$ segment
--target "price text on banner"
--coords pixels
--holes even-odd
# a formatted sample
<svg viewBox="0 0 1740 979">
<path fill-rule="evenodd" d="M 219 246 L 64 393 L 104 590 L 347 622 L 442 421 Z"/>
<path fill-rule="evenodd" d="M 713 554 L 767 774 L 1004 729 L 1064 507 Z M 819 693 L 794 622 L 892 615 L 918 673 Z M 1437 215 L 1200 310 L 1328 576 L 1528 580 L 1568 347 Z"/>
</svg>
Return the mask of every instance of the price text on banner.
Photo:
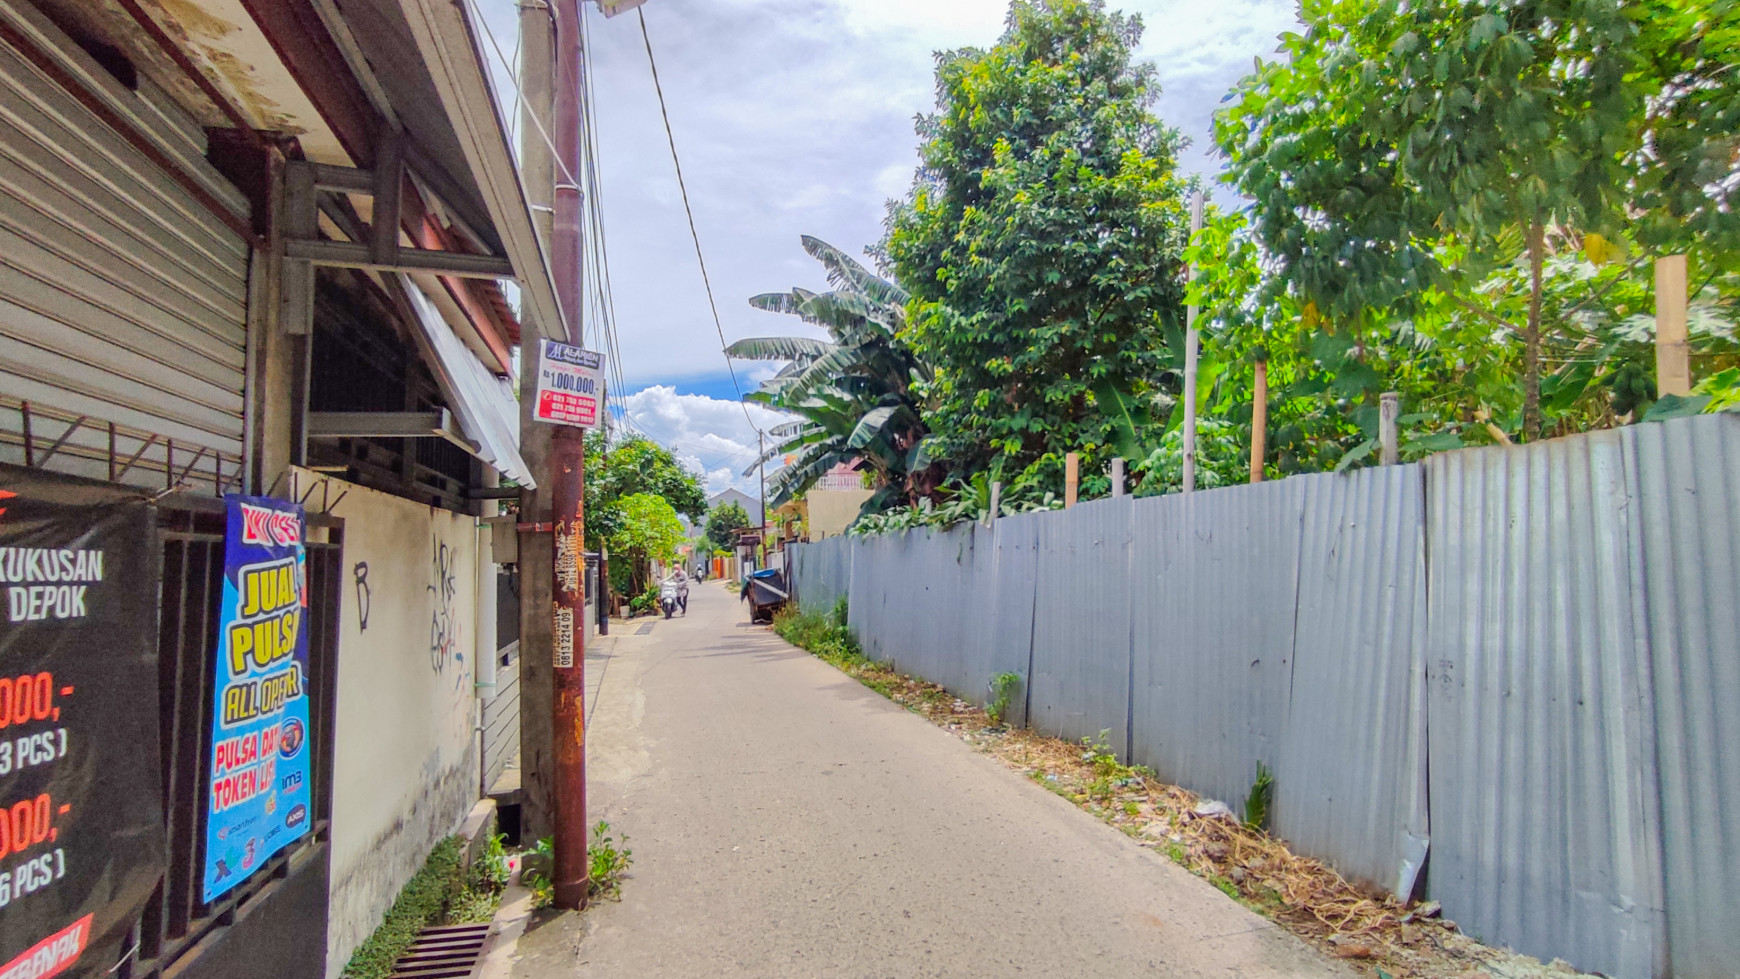
<svg viewBox="0 0 1740 979">
<path fill-rule="evenodd" d="M 112 972 L 127 933 L 164 871 L 166 846 L 163 826 L 159 752 L 155 534 L 152 509 L 136 491 L 0 464 L 0 811 L 0 976 L 97 977 Z"/>
<path fill-rule="evenodd" d="M 541 343 L 534 417 L 542 422 L 590 428 L 600 425 L 605 396 L 602 354 L 544 338 Z"/>
</svg>

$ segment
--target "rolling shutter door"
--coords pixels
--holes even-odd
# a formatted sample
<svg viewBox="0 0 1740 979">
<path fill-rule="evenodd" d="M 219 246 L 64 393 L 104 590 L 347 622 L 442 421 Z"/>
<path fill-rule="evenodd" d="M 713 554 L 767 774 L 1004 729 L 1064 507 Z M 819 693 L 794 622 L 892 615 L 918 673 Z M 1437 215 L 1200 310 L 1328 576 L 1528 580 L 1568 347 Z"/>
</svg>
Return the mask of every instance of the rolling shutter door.
<svg viewBox="0 0 1740 979">
<path fill-rule="evenodd" d="M 66 434 L 47 467 L 103 479 L 137 456 L 122 481 L 160 487 L 189 467 L 190 488 L 210 490 L 239 472 L 243 460 L 248 244 L 117 133 L 33 65 L 23 53 L 0 40 L 0 204 L 0 460 L 25 462 L 24 428 L 28 416 L 37 461 Z M 47 51 L 91 83 L 93 93 L 137 120 L 244 215 L 247 206 L 236 190 L 225 186 L 165 118 L 152 119 L 146 102 L 106 77 L 97 78 L 81 52 L 61 46 Z"/>
</svg>

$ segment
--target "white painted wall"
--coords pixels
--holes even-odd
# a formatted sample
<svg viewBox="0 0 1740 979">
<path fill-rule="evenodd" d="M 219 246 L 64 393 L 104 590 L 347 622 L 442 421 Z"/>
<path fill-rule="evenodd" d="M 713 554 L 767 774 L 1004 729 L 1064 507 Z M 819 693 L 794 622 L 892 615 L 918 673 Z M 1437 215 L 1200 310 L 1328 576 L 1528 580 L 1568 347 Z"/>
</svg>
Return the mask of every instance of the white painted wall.
<svg viewBox="0 0 1740 979">
<path fill-rule="evenodd" d="M 338 662 L 327 976 L 337 978 L 355 948 L 374 930 L 406 881 L 419 869 L 433 845 L 458 827 L 478 797 L 480 775 L 475 708 L 478 530 L 471 518 L 335 480 L 329 494 L 313 493 L 313 501 L 345 495 L 332 512 L 344 520 L 344 581 Z M 305 487 L 315 474 L 300 473 L 298 481 Z"/>
</svg>

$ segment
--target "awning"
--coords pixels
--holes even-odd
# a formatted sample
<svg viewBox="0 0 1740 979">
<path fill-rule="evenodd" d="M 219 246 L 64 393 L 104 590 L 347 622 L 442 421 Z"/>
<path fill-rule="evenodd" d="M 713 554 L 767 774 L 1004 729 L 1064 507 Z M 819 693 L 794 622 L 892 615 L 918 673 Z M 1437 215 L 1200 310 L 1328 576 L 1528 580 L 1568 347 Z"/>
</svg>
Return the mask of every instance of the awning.
<svg viewBox="0 0 1740 979">
<path fill-rule="evenodd" d="M 495 376 L 453 331 L 415 281 L 407 273 L 396 274 L 414 310 L 424 340 L 430 368 L 460 423 L 461 431 L 473 445 L 476 456 L 522 486 L 533 489 L 537 486 L 519 451 L 519 406 L 510 380 Z"/>
</svg>

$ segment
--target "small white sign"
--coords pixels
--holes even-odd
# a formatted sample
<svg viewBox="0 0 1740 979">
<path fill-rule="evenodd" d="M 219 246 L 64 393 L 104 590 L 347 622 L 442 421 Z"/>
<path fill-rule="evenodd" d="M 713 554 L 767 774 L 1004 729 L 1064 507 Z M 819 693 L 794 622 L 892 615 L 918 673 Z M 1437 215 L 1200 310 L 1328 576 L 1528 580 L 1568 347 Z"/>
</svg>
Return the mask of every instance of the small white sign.
<svg viewBox="0 0 1740 979">
<path fill-rule="evenodd" d="M 605 398 L 605 385 L 602 368 L 603 354 L 543 338 L 541 342 L 534 419 L 548 423 L 593 428 L 600 426 Z"/>
</svg>

